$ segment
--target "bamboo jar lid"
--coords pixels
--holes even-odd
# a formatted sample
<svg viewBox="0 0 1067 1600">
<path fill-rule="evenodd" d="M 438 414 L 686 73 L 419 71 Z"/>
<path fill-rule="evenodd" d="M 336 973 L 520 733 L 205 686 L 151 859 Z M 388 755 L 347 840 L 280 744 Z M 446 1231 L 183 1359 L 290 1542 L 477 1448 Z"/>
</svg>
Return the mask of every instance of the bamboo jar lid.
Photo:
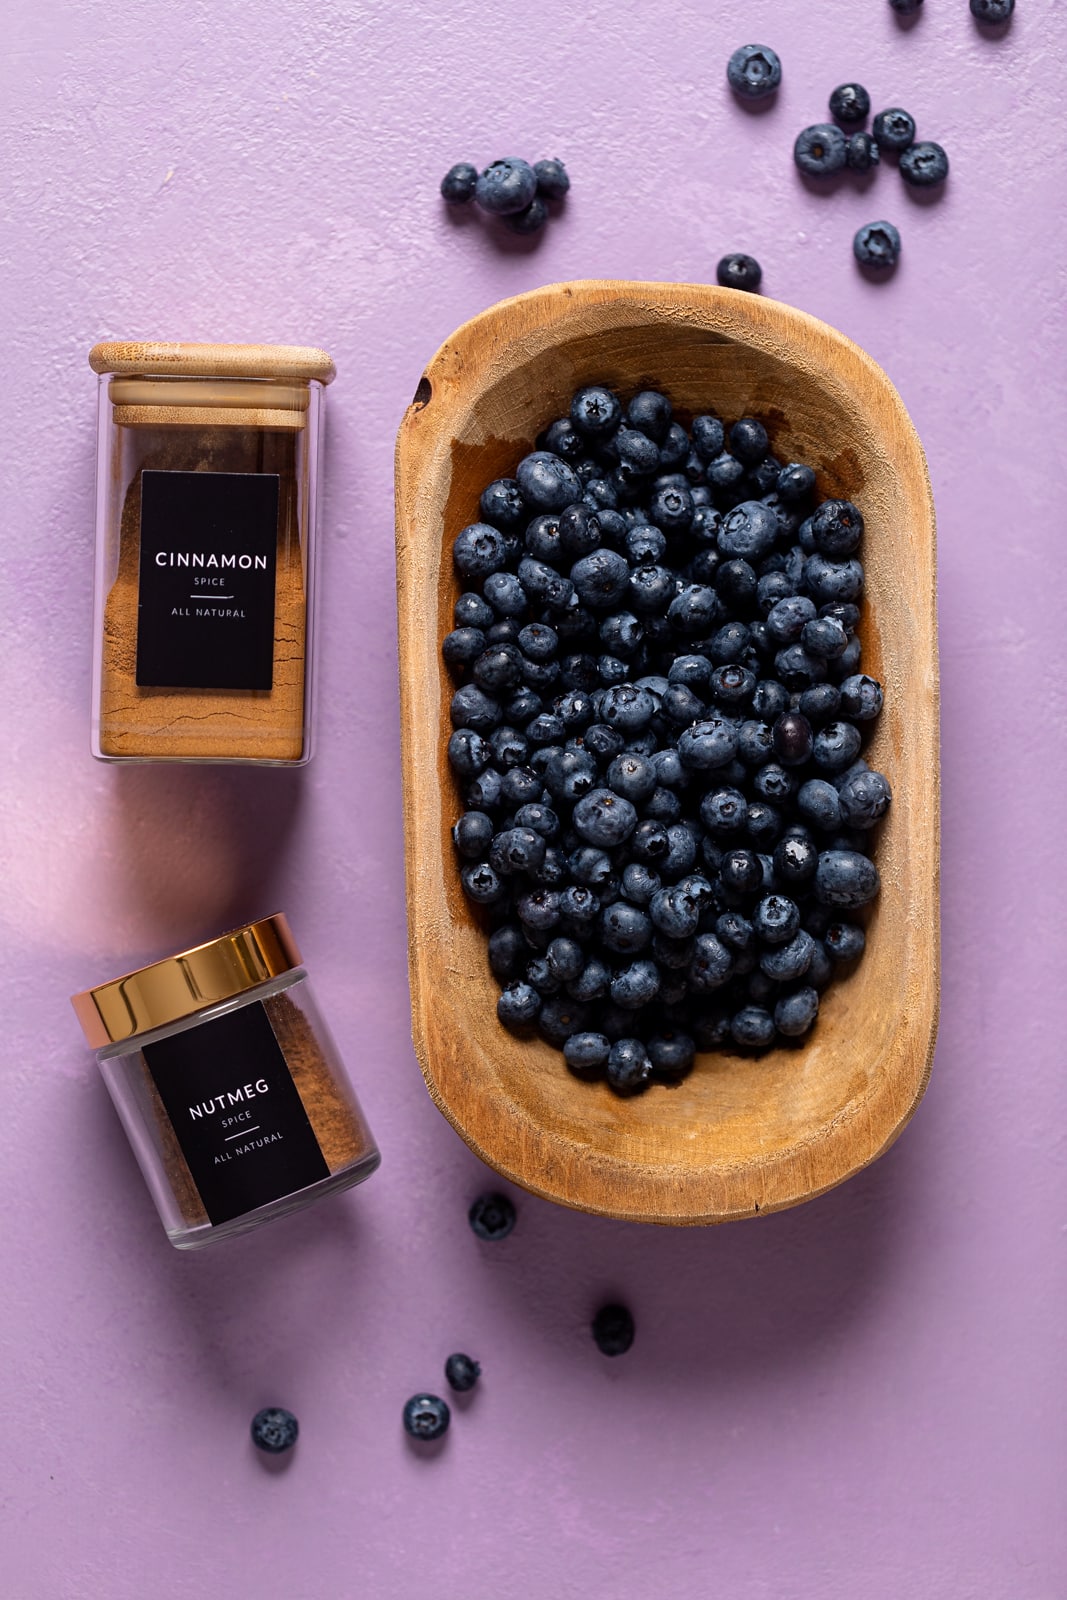
<svg viewBox="0 0 1067 1600">
<path fill-rule="evenodd" d="M 97 343 L 90 352 L 89 365 L 98 374 L 112 373 L 124 376 L 174 376 L 317 381 L 327 386 L 336 376 L 333 359 L 322 349 L 315 347 L 257 344 L 222 344 L 179 342 L 117 342 Z"/>
</svg>

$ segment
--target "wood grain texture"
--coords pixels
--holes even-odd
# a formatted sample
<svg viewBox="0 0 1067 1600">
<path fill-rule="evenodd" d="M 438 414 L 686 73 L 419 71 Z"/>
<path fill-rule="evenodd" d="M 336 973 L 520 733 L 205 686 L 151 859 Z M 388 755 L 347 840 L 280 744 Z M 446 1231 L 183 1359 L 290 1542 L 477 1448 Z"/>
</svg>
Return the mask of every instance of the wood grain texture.
<svg viewBox="0 0 1067 1600">
<path fill-rule="evenodd" d="M 89 364 L 94 372 L 136 376 L 159 375 L 244 378 L 251 379 L 307 379 L 329 384 L 337 374 L 334 362 L 326 352 L 316 347 L 251 344 L 226 344 L 150 341 L 132 342 L 112 341 L 95 344 L 89 355 Z"/>
<path fill-rule="evenodd" d="M 881 368 L 844 336 L 803 313 L 757 296 L 706 286 L 587 281 L 558 285 L 503 302 L 459 329 L 434 356 L 400 427 L 396 458 L 399 646 L 411 994 L 415 1050 L 433 1100 L 477 1154 L 511 1181 L 564 1205 L 609 1216 L 668 1224 L 705 1224 L 777 1210 L 813 1197 L 860 1170 L 888 1147 L 911 1117 L 927 1083 L 936 1033 L 939 991 L 939 784 L 934 512 L 924 454 L 901 400 Z M 456 532 L 477 517 L 479 492 L 492 478 L 511 473 L 542 427 L 566 409 L 574 387 L 596 380 L 626 393 L 647 384 L 665 389 L 683 419 L 708 408 L 729 419 L 748 412 L 766 420 L 776 456 L 814 464 L 820 494 L 852 497 L 864 511 L 867 596 L 861 628 L 865 668 L 884 682 L 887 701 L 868 755 L 891 779 L 895 800 L 876 848 L 883 888 L 868 925 L 868 951 L 854 974 L 828 989 L 811 1040 L 755 1058 L 729 1053 L 704 1054 L 683 1084 L 626 1101 L 569 1075 L 559 1052 L 540 1041 L 517 1041 L 498 1024 L 484 930 L 462 893 L 449 828 L 462 806 L 446 762 L 451 686 L 439 655 L 459 586 L 449 557 Z"/>
</svg>

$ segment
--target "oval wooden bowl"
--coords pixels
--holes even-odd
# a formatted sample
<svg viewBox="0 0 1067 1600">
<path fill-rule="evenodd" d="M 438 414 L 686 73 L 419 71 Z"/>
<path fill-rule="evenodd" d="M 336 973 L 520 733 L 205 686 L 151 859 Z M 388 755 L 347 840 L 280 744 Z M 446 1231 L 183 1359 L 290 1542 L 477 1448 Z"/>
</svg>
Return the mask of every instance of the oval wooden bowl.
<svg viewBox="0 0 1067 1600">
<path fill-rule="evenodd" d="M 764 298 L 706 286 L 587 281 L 554 286 L 505 301 L 458 329 L 430 362 L 399 431 L 396 481 L 400 679 L 413 1041 L 432 1099 L 476 1153 L 507 1178 L 552 1201 L 612 1217 L 668 1224 L 707 1224 L 787 1207 L 819 1194 L 861 1169 L 886 1149 L 910 1118 L 928 1081 L 938 1012 L 938 712 L 933 505 L 923 451 L 903 405 L 885 374 L 861 349 L 820 321 Z M 869 755 L 890 777 L 896 798 L 876 850 L 884 887 L 870 921 L 868 951 L 853 975 L 829 988 L 810 1041 L 753 1058 L 731 1053 L 704 1055 L 682 1085 L 626 1100 L 570 1076 L 559 1052 L 540 1041 L 517 1041 L 498 1024 L 484 932 L 461 890 L 449 829 L 462 806 L 446 761 L 451 686 L 439 654 L 459 589 L 449 553 L 457 531 L 476 518 L 481 488 L 513 469 L 545 424 L 566 410 L 575 387 L 595 380 L 627 394 L 646 384 L 664 388 L 684 418 L 710 408 L 729 420 L 749 412 L 766 420 L 776 456 L 814 464 L 820 494 L 854 498 L 866 516 L 864 666 L 885 683 L 886 703 Z"/>
</svg>

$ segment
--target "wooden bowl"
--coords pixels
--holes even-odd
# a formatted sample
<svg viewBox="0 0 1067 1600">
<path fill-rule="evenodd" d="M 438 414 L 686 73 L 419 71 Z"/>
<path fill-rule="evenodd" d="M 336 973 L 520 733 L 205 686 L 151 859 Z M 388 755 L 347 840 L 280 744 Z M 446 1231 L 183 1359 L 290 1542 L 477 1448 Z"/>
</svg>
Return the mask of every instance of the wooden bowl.
<svg viewBox="0 0 1067 1600">
<path fill-rule="evenodd" d="M 411 992 L 415 1049 L 432 1099 L 474 1151 L 506 1178 L 565 1206 L 619 1218 L 667 1224 L 706 1224 L 781 1209 L 818 1195 L 863 1168 L 889 1146 L 912 1115 L 928 1080 L 936 1031 L 939 969 L 938 884 L 939 795 L 934 513 L 923 450 L 900 398 L 882 370 L 850 340 L 808 315 L 752 294 L 697 285 L 588 281 L 554 286 L 504 301 L 461 327 L 431 360 L 399 430 L 396 481 L 400 675 Z M 518 1041 L 498 1023 L 484 931 L 462 893 L 449 829 L 462 807 L 446 761 L 451 686 L 439 652 L 460 587 L 451 562 L 452 539 L 477 516 L 481 488 L 513 469 L 545 424 L 566 411 L 574 388 L 594 380 L 626 393 L 651 385 L 665 389 L 683 419 L 709 408 L 728 419 L 751 413 L 765 419 L 776 456 L 815 465 L 820 495 L 854 498 L 864 512 L 867 597 L 861 629 L 864 668 L 883 681 L 887 699 L 868 756 L 891 780 L 895 799 L 876 849 L 883 890 L 870 918 L 867 953 L 852 976 L 831 986 L 809 1041 L 758 1056 L 704 1054 L 682 1084 L 627 1100 L 570 1076 L 558 1051 L 539 1040 Z"/>
</svg>

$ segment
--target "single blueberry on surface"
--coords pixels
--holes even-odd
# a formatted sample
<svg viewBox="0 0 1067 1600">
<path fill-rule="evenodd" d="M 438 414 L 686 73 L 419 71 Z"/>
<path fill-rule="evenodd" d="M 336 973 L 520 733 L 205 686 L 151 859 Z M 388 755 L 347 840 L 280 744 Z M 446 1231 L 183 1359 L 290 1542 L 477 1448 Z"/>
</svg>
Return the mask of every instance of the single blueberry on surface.
<svg viewBox="0 0 1067 1600">
<path fill-rule="evenodd" d="M 537 192 L 537 178 L 530 164 L 518 158 L 506 158 L 494 162 L 481 173 L 476 182 L 475 199 L 483 210 L 496 215 L 506 215 L 523 211 L 531 204 Z"/>
<path fill-rule="evenodd" d="M 508 1236 L 515 1226 L 516 1214 L 514 1205 L 507 1196 L 500 1194 L 489 1194 L 477 1198 L 472 1204 L 468 1213 L 468 1219 L 471 1229 L 479 1239 L 495 1242 Z"/>
<path fill-rule="evenodd" d="M 908 184 L 914 187 L 930 187 L 943 182 L 948 175 L 949 165 L 947 154 L 940 145 L 932 141 L 921 141 L 912 144 L 902 153 L 899 164 L 901 175 Z"/>
<path fill-rule="evenodd" d="M 1014 10 L 1015 0 L 970 0 L 970 12 L 979 22 L 992 25 L 1003 24 L 1011 18 Z"/>
<path fill-rule="evenodd" d="M 601 1353 L 614 1357 L 625 1353 L 632 1347 L 635 1332 L 634 1319 L 626 1307 L 615 1303 L 602 1306 L 594 1318 L 592 1324 L 593 1339 Z"/>
<path fill-rule="evenodd" d="M 292 1448 L 298 1439 L 299 1425 L 296 1416 L 285 1408 L 267 1407 L 258 1411 L 251 1421 L 251 1437 L 256 1447 L 268 1454 L 281 1454 Z"/>
<path fill-rule="evenodd" d="M 921 9 L 924 0 L 889 0 L 890 7 L 900 15 L 908 16 L 913 15 Z"/>
<path fill-rule="evenodd" d="M 860 131 L 852 134 L 848 140 L 846 158 L 849 169 L 862 173 L 868 171 L 880 164 L 880 151 L 876 139 L 867 132 Z"/>
<path fill-rule="evenodd" d="M 895 268 L 899 258 L 901 247 L 901 236 L 896 227 L 887 221 L 879 221 L 867 224 L 858 229 L 854 237 L 853 250 L 856 259 L 861 265 L 885 269 Z"/>
<path fill-rule="evenodd" d="M 716 270 L 716 278 L 719 285 L 749 292 L 758 292 L 762 279 L 762 269 L 757 259 L 745 253 L 732 253 L 720 258 Z M 697 450 L 701 449 L 698 441 Z"/>
<path fill-rule="evenodd" d="M 556 158 L 548 158 L 534 162 L 533 169 L 537 184 L 538 193 L 546 199 L 554 201 L 562 200 L 570 188 L 570 179 L 562 162 Z"/>
<path fill-rule="evenodd" d="M 503 218 L 505 227 L 511 232 L 519 236 L 531 236 L 540 233 L 548 219 L 548 210 L 544 199 L 540 195 L 536 195 L 530 204 L 521 211 L 508 214 Z"/>
<path fill-rule="evenodd" d="M 445 1364 L 446 1381 L 453 1390 L 461 1393 L 470 1391 L 476 1385 L 481 1373 L 480 1364 L 464 1353 L 457 1352 L 448 1357 Z"/>
<path fill-rule="evenodd" d="M 900 108 L 889 108 L 876 116 L 872 125 L 873 134 L 880 148 L 898 152 L 905 150 L 914 141 L 916 130 L 915 120 L 907 111 Z"/>
<path fill-rule="evenodd" d="M 833 124 L 816 124 L 806 128 L 797 135 L 794 145 L 794 159 L 798 168 L 808 176 L 821 177 L 830 175 L 845 167 L 847 156 L 847 143 L 845 135 Z"/>
<path fill-rule="evenodd" d="M 403 1409 L 403 1427 L 411 1437 L 424 1442 L 432 1441 L 440 1437 L 447 1431 L 451 1417 L 450 1408 L 444 1400 L 431 1394 L 418 1394 L 408 1400 Z"/>
<path fill-rule="evenodd" d="M 774 92 L 781 82 L 782 71 L 780 59 L 774 50 L 767 46 L 756 44 L 747 44 L 741 46 L 731 54 L 727 67 L 727 78 L 732 89 L 744 99 L 761 99 Z"/>
<path fill-rule="evenodd" d="M 478 178 L 478 169 L 470 163 L 460 162 L 451 167 L 440 183 L 440 192 L 443 198 L 450 204 L 465 204 L 473 199 Z"/>
<path fill-rule="evenodd" d="M 829 110 L 839 121 L 851 124 L 863 122 L 869 114 L 871 106 L 870 96 L 862 84 L 851 82 L 840 85 L 833 90 L 829 99 Z"/>
</svg>

